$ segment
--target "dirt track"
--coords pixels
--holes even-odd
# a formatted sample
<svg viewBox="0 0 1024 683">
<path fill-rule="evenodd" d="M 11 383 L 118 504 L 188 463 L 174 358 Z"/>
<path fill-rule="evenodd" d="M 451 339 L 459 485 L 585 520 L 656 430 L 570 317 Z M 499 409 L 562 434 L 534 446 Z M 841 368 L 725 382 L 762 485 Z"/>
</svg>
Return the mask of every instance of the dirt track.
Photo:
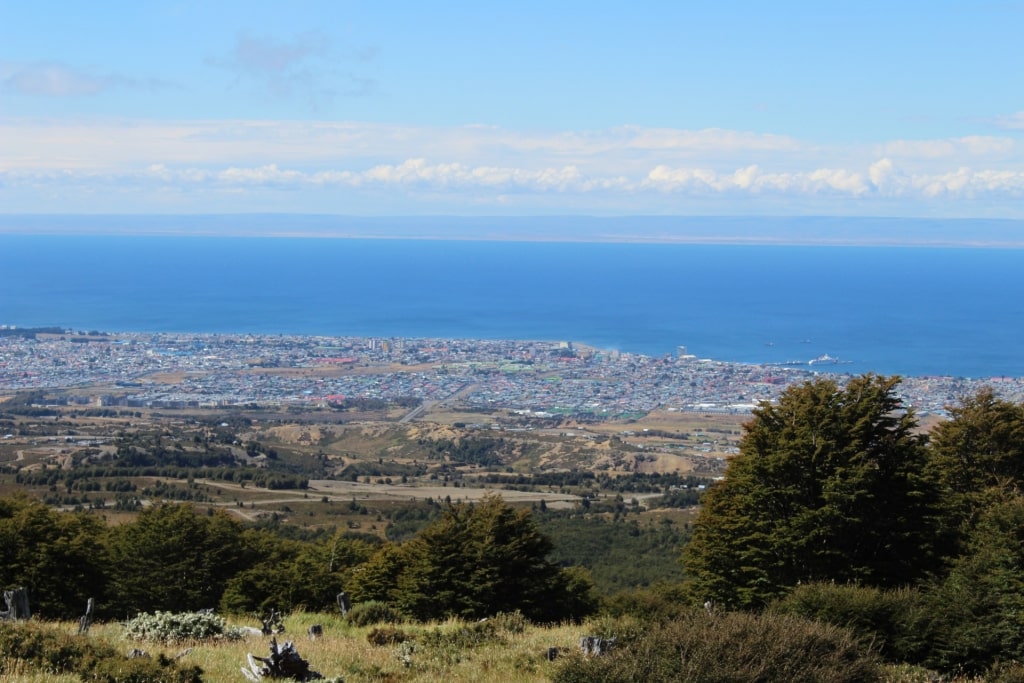
<svg viewBox="0 0 1024 683">
<path fill-rule="evenodd" d="M 579 496 L 547 492 L 525 492 L 484 488 L 373 484 L 330 480 L 310 480 L 307 492 L 347 499 L 351 498 L 377 500 L 397 499 L 401 500 L 433 498 L 440 499 L 450 496 L 452 500 L 461 499 L 465 501 L 479 500 L 489 494 L 499 494 L 506 502 L 537 502 L 543 499 L 548 506 L 573 506 L 580 500 Z"/>
</svg>

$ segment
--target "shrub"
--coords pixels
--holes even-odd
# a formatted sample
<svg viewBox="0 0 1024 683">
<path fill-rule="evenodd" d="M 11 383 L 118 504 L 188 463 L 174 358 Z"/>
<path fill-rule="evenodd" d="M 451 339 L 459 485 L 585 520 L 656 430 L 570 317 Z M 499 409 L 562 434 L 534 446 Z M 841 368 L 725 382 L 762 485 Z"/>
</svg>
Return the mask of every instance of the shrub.
<svg viewBox="0 0 1024 683">
<path fill-rule="evenodd" d="M 0 661 L 0 673 L 4 673 L 3 668 L 5 660 L 20 660 L 35 668 L 55 673 L 76 671 L 81 661 L 92 656 L 89 641 L 76 638 L 32 624 L 0 622 L 0 652 L 4 653 Z"/>
<path fill-rule="evenodd" d="M 462 650 L 501 640 L 498 634 L 498 628 L 492 619 L 484 621 L 467 623 L 457 622 L 454 627 L 444 626 L 428 630 L 417 640 L 426 647 L 433 648 Z"/>
<path fill-rule="evenodd" d="M 125 637 L 132 640 L 142 640 L 169 643 L 215 639 L 237 640 L 242 636 L 237 629 L 228 629 L 224 618 L 214 614 L 189 612 L 181 613 L 162 612 L 158 611 L 153 614 L 143 613 L 126 623 L 124 633 Z"/>
<path fill-rule="evenodd" d="M 635 641 L 645 636 L 648 631 L 657 627 L 655 622 L 629 615 L 617 617 L 607 615 L 587 623 L 590 628 L 590 635 L 605 638 L 616 638 L 618 643 L 627 643 Z"/>
<path fill-rule="evenodd" d="M 876 644 L 887 660 L 920 663 L 927 645 L 921 622 L 926 610 L 921 594 L 913 589 L 884 590 L 862 586 L 815 583 L 800 586 L 772 606 L 772 610 L 781 614 L 791 614 L 851 629 L 859 636 Z"/>
<path fill-rule="evenodd" d="M 380 646 L 395 645 L 410 640 L 410 636 L 403 630 L 392 627 L 379 627 L 371 630 L 367 635 L 367 640 L 371 645 Z"/>
<path fill-rule="evenodd" d="M 631 681 L 650 683 L 667 683 L 681 680 L 714 683 L 786 681 L 790 683 L 857 683 L 880 680 L 880 670 L 875 653 L 861 644 L 853 633 L 848 630 L 790 615 L 722 613 L 710 617 L 702 611 L 693 610 L 680 618 L 666 622 L 637 637 L 620 642 L 611 654 L 599 657 L 585 658 L 577 654 L 565 660 L 554 672 L 554 683 L 625 683 Z"/>
<path fill-rule="evenodd" d="M 490 619 L 498 631 L 508 634 L 520 634 L 524 632 L 529 622 L 519 610 L 511 612 L 500 612 Z"/>
<path fill-rule="evenodd" d="M 632 615 L 646 620 L 657 619 L 670 619 L 678 616 L 689 609 L 682 587 L 665 584 L 660 584 L 652 587 L 620 592 L 605 600 L 602 606 L 602 612 L 612 616 Z"/>
<path fill-rule="evenodd" d="M 181 667 L 165 657 L 128 659 L 108 644 L 66 634 L 58 631 L 32 624 L 0 624 L 0 650 L 4 655 L 0 660 L 0 674 L 4 673 L 4 663 L 23 662 L 28 668 L 51 674 L 78 673 L 83 683 L 202 683 L 202 670 L 197 666 Z"/>
<path fill-rule="evenodd" d="M 378 601 L 369 601 L 358 603 L 349 610 L 346 616 L 348 623 L 353 626 L 362 627 L 383 623 L 396 623 L 402 621 L 399 613 L 393 608 L 385 603 Z"/>
<path fill-rule="evenodd" d="M 984 679 L 987 683 L 1024 683 L 1024 665 L 1016 662 L 1008 663 L 997 663 L 990 667 L 985 674 Z"/>
<path fill-rule="evenodd" d="M 122 657 L 113 657 L 99 660 L 90 671 L 81 673 L 81 677 L 84 683 L 202 683 L 201 669 L 195 666 L 185 667 L 177 667 L 172 660 L 161 655 L 156 658 L 140 657 L 130 659 Z"/>
</svg>

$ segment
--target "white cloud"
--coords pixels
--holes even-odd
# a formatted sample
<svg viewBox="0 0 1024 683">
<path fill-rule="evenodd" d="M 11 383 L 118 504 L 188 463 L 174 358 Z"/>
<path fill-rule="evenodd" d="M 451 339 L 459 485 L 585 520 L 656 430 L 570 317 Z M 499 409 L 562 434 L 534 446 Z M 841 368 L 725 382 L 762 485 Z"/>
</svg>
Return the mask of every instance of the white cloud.
<svg viewBox="0 0 1024 683">
<path fill-rule="evenodd" d="M 719 129 L 707 129 L 695 131 L 668 129 L 652 129 L 630 126 L 621 128 L 625 142 L 624 146 L 628 148 L 650 150 L 682 150 L 717 153 L 742 151 L 747 152 L 757 151 L 761 152 L 796 151 L 807 147 L 792 138 L 785 136 Z"/>
<path fill-rule="evenodd" d="M 105 174 L 78 170 L 58 172 L 49 170 L 7 173 L 7 178 L 75 182 L 148 182 L 158 184 L 240 188 L 263 186 L 297 189 L 340 187 L 359 188 L 425 189 L 454 195 L 486 191 L 576 194 L 609 193 L 625 196 L 652 192 L 673 194 L 739 196 L 841 197 L 922 198 L 950 197 L 975 198 L 993 195 L 1024 196 L 1024 171 L 1000 171 L 960 168 L 940 174 L 909 174 L 897 167 L 891 159 L 879 159 L 864 170 L 825 168 L 802 171 L 767 171 L 756 165 L 721 173 L 707 168 L 683 168 L 658 165 L 642 176 L 588 176 L 575 166 L 530 169 L 494 166 L 470 166 L 459 163 L 433 163 L 421 157 L 394 164 L 380 164 L 360 170 L 336 169 L 311 172 L 272 164 L 250 167 L 234 166 L 218 169 L 174 168 L 158 163 L 132 173 Z"/>
<path fill-rule="evenodd" d="M 893 161 L 887 157 L 870 164 L 868 171 L 868 178 L 877 191 L 884 195 L 898 195 L 906 185 L 904 174 L 897 169 Z"/>
<path fill-rule="evenodd" d="M 790 138 L 717 130 L 693 131 L 629 127 L 583 132 L 522 132 L 487 126 L 422 127 L 351 122 L 231 121 L 49 123 L 34 121 L 0 121 L 0 134 L 11 141 L 5 155 L 19 159 L 19 165 L 38 167 L 78 166 L 73 159 L 90 160 L 98 167 L 160 163 L 262 165 L 267 163 L 332 166 L 380 162 L 385 164 L 412 158 L 449 159 L 468 166 L 518 167 L 553 167 L 576 166 L 587 175 L 641 174 L 658 165 L 681 166 L 708 165 L 720 171 L 779 159 L 794 160 L 807 147 Z"/>
<path fill-rule="evenodd" d="M 1005 156 L 1015 153 L 1018 144 L 1011 138 L 986 136 L 965 136 L 967 137 L 932 140 L 898 140 L 887 142 L 879 146 L 876 151 L 879 156 L 900 158 L 910 160 L 932 160 L 959 157 Z"/>
<path fill-rule="evenodd" d="M 860 173 L 839 169 L 818 169 L 808 172 L 785 172 L 765 173 L 757 165 L 735 170 L 732 174 L 721 174 L 709 169 L 675 169 L 665 166 L 658 166 L 651 171 L 645 180 L 645 185 L 662 191 L 675 192 L 697 191 L 732 192 L 742 192 L 756 195 L 769 192 L 815 195 L 824 192 L 833 192 L 855 196 L 867 193 L 870 189 Z"/>
<path fill-rule="evenodd" d="M 1024 173 L 1007 171 L 973 171 L 967 168 L 960 168 L 955 171 L 935 176 L 923 178 L 916 183 L 926 197 L 933 198 L 948 196 L 970 199 L 977 199 L 995 195 L 1001 195 L 1024 198 Z"/>
<path fill-rule="evenodd" d="M 723 130 L 693 131 L 628 127 L 582 132 L 524 133 L 490 126 L 422 127 L 343 122 L 199 121 L 168 123 L 107 121 L 60 124 L 35 121 L 0 120 L 0 139 L 5 140 L 5 154 L 0 157 L 0 188 L 4 200 L 28 195 L 30 188 L 49 188 L 54 193 L 78 187 L 83 194 L 152 197 L 177 193 L 196 200 L 223 192 L 287 210 L 308 211 L 308 198 L 345 195 L 376 203 L 384 213 L 398 202 L 428 211 L 435 206 L 513 206 L 536 210 L 571 206 L 584 211 L 591 206 L 643 213 L 654 207 L 692 206 L 694 202 L 715 202 L 726 213 L 730 206 L 815 207 L 815 212 L 840 214 L 869 205 L 886 214 L 899 213 L 900 207 L 930 207 L 928 214 L 957 213 L 956 207 L 990 202 L 1001 215 L 1024 217 L 1024 162 L 1013 139 L 977 136 L 935 141 L 895 141 L 859 147 L 826 149 L 784 137 Z"/>
<path fill-rule="evenodd" d="M 304 174 L 295 170 L 282 170 L 275 164 L 269 164 L 255 168 L 240 168 L 232 167 L 224 170 L 217 174 L 217 179 L 226 184 L 258 185 L 275 184 L 290 184 L 304 179 Z"/>
</svg>

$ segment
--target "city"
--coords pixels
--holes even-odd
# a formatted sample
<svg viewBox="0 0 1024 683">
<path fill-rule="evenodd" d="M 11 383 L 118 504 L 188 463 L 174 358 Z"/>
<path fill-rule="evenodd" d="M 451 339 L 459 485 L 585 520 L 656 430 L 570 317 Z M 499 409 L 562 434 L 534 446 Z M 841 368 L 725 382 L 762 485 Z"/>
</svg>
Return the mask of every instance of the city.
<svg viewBox="0 0 1024 683">
<path fill-rule="evenodd" d="M 474 411 L 507 410 L 550 417 L 560 415 L 602 420 L 646 414 L 654 410 L 741 414 L 750 412 L 760 401 L 774 401 L 787 386 L 827 373 L 824 366 L 784 366 L 740 364 L 694 357 L 681 347 L 675 356 L 654 357 L 599 349 L 564 341 L 538 341 L 140 333 L 65 332 L 61 334 L 33 334 L 7 327 L 0 339 L 0 392 L 43 391 L 46 402 L 156 408 L 218 408 L 222 407 L 311 408 L 356 399 L 438 404 Z M 1017 403 L 1024 398 L 1024 378 L 906 377 L 901 384 L 901 397 L 920 415 L 945 416 L 948 407 L 990 385 L 998 396 Z M 849 376 L 836 373 L 839 383 Z"/>
</svg>

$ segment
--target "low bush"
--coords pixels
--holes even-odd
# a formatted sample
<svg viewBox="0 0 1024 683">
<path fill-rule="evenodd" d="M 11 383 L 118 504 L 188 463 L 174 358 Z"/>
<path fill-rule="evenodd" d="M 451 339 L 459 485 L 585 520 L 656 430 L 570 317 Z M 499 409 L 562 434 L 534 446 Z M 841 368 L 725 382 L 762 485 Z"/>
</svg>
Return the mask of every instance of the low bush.
<svg viewBox="0 0 1024 683">
<path fill-rule="evenodd" d="M 0 623 L 0 651 L 4 655 L 0 660 L 0 675 L 5 674 L 4 665 L 17 662 L 29 669 L 52 675 L 77 673 L 82 683 L 202 683 L 202 670 L 195 666 L 183 667 L 164 657 L 151 658 L 145 657 L 130 659 L 119 653 L 109 644 L 71 635 L 35 624 L 12 624 Z"/>
<path fill-rule="evenodd" d="M 500 612 L 490 619 L 498 631 L 508 634 L 520 634 L 525 632 L 526 628 L 530 623 L 520 611 L 517 610 L 512 612 Z"/>
<path fill-rule="evenodd" d="M 999 663 L 995 664 L 987 670 L 984 676 L 985 683 L 1024 683 L 1024 664 L 1013 662 L 1008 663 Z"/>
<path fill-rule="evenodd" d="M 367 635 L 367 640 L 371 645 L 380 646 L 395 645 L 410 640 L 410 636 L 403 630 L 392 627 L 378 627 L 372 629 Z"/>
<path fill-rule="evenodd" d="M 369 601 L 358 603 L 349 610 L 346 616 L 348 623 L 353 626 L 362 627 L 383 623 L 397 623 L 402 621 L 401 616 L 395 609 L 385 603 L 378 601 Z"/>
<path fill-rule="evenodd" d="M 577 654 L 566 658 L 552 676 L 555 683 L 603 683 L 699 681 L 706 683 L 767 683 L 777 681 L 792 683 L 862 683 L 881 680 L 878 656 L 849 630 L 789 615 L 734 613 L 709 614 L 694 610 L 685 615 L 619 641 L 611 654 L 587 658 Z"/>
<path fill-rule="evenodd" d="M 242 637 L 240 631 L 228 628 L 224 618 L 214 614 L 190 612 L 184 613 L 175 613 L 158 611 L 152 614 L 144 613 L 140 614 L 125 624 L 124 636 L 129 639 L 168 643 L 217 639 L 237 640 Z"/>
<path fill-rule="evenodd" d="M 438 627 L 425 631 L 417 640 L 424 646 L 429 648 L 454 649 L 466 650 L 485 644 L 501 640 L 497 626 L 493 620 L 484 621 L 467 623 L 459 622 L 453 626 L 449 625 Z"/>
<path fill-rule="evenodd" d="M 615 617 L 630 615 L 646 620 L 657 619 L 655 620 L 670 619 L 678 616 L 689 609 L 682 586 L 667 584 L 659 584 L 651 587 L 620 592 L 605 600 L 602 605 L 602 613 Z"/>
<path fill-rule="evenodd" d="M 32 623 L 22 623 L 0 622 L 0 650 L 4 657 L 0 661 L 0 674 L 5 673 L 3 669 L 4 661 L 21 661 L 36 669 L 56 673 L 76 671 L 83 661 L 95 656 L 89 641 L 47 629 Z"/>
<path fill-rule="evenodd" d="M 922 626 L 927 608 L 920 592 L 912 589 L 883 590 L 871 587 L 816 583 L 799 586 L 772 606 L 772 611 L 782 614 L 791 614 L 851 629 L 866 641 L 873 642 L 887 661 L 921 663 L 927 648 L 927 638 Z"/>
<path fill-rule="evenodd" d="M 130 659 L 121 656 L 105 658 L 97 661 L 93 668 L 81 674 L 83 683 L 202 683 L 201 670 L 198 666 L 181 667 L 162 655 L 155 658 L 147 657 L 138 657 Z"/>
</svg>

